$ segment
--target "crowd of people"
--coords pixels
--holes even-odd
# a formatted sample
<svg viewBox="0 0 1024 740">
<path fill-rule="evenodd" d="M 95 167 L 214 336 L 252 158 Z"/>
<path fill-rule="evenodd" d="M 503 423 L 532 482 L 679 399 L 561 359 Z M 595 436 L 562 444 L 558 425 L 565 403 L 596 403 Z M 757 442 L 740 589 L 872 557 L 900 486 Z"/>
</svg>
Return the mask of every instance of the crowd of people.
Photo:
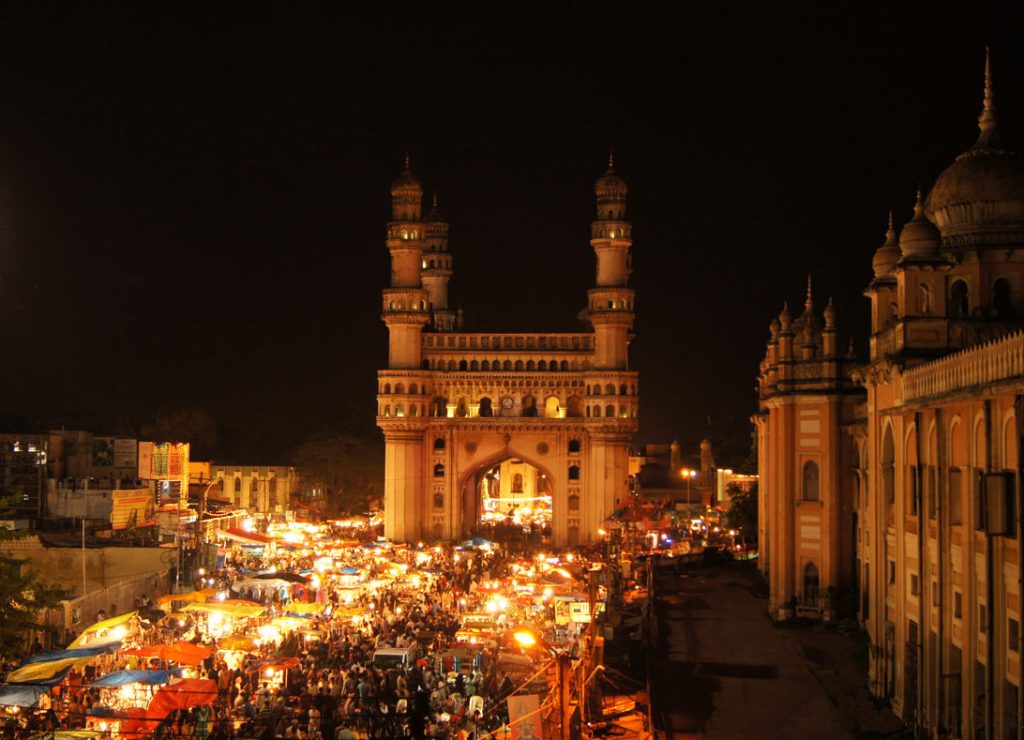
<svg viewBox="0 0 1024 740">
<path fill-rule="evenodd" d="M 216 699 L 173 712 L 147 731 L 158 737 L 230 738 L 280 738 L 319 740 L 371 737 L 433 737 L 482 738 L 495 735 L 509 722 L 505 700 L 515 692 L 547 692 L 548 655 L 524 654 L 511 637 L 512 628 L 527 622 L 551 640 L 571 641 L 575 633 L 563 624 L 556 635 L 552 603 L 537 589 L 520 598 L 508 584 L 536 565 L 499 547 L 397 547 L 367 543 L 333 547 L 343 533 L 328 530 L 307 534 L 309 540 L 256 553 L 244 547 L 233 548 L 216 572 L 197 576 L 196 588 L 209 595 L 212 603 L 251 603 L 264 608 L 260 616 L 231 619 L 231 635 L 250 639 L 242 650 L 224 650 L 224 624 L 205 611 L 142 612 L 131 641 L 138 646 L 182 640 L 210 649 L 208 658 L 185 668 L 185 675 L 214 682 Z M 109 711 L 107 690 L 88 686 L 93 678 L 124 668 L 174 669 L 182 667 L 160 658 L 142 659 L 117 651 L 102 655 L 42 696 L 39 711 L 23 713 L 24 730 L 94 727 L 106 716 L 106 727 L 117 727 L 118 710 Z M 491 623 L 467 636 L 465 616 L 485 617 Z M 293 628 L 267 632 L 262 626 L 289 615 Z M 168 611 L 182 605 L 164 598 Z"/>
</svg>

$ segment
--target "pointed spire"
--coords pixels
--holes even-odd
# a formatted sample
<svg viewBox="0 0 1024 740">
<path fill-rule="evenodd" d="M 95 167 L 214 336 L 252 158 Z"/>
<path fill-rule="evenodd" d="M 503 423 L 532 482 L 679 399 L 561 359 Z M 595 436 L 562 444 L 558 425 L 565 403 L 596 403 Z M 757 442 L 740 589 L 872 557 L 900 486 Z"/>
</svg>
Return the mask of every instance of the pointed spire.
<svg viewBox="0 0 1024 740">
<path fill-rule="evenodd" d="M 812 278 L 810 272 L 807 277 L 807 290 L 805 302 L 805 311 L 809 313 L 813 310 Z"/>
<path fill-rule="evenodd" d="M 924 209 L 922 191 L 919 184 L 916 194 L 916 198 L 914 208 L 914 219 L 919 220 L 923 217 Z"/>
<path fill-rule="evenodd" d="M 784 331 L 789 331 L 792 321 L 792 317 L 788 305 L 788 301 L 785 301 L 783 308 L 779 316 L 780 328 Z"/>
<path fill-rule="evenodd" d="M 608 171 L 614 171 L 614 151 L 611 149 L 609 149 L 608 164 Z"/>
<path fill-rule="evenodd" d="M 434 190 L 432 198 L 432 207 L 435 212 L 438 208 L 438 195 L 436 190 Z"/>
<path fill-rule="evenodd" d="M 888 224 L 886 234 L 885 233 L 886 239 L 883 246 L 896 245 L 896 232 L 894 226 L 894 216 L 893 209 L 890 207 L 888 217 Z"/>
<path fill-rule="evenodd" d="M 983 109 L 978 119 L 978 124 L 980 131 L 979 137 L 973 149 L 999 148 L 999 139 L 997 127 L 998 123 L 995 106 L 991 73 L 990 50 L 986 47 L 984 78 Z"/>
<path fill-rule="evenodd" d="M 411 170 L 411 159 L 408 150 L 405 155 L 404 162 L 404 170 Z"/>
</svg>

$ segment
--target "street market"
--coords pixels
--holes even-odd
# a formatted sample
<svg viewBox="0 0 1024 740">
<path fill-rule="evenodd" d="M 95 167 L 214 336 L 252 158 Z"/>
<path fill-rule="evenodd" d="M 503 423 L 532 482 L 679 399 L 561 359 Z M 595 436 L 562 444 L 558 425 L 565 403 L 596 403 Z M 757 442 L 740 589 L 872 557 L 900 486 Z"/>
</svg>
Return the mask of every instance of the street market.
<svg viewBox="0 0 1024 740">
<path fill-rule="evenodd" d="M 568 682 L 585 692 L 596 646 L 602 642 L 590 617 L 603 611 L 606 596 L 600 552 L 518 553 L 479 537 L 454 546 L 410 546 L 374 539 L 369 530 L 346 524 L 274 523 L 262 533 L 225 529 L 219 544 L 216 568 L 196 570 L 191 591 L 158 595 L 133 611 L 94 622 L 61 651 L 35 653 L 9 672 L 0 688 L 0 716 L 4 737 L 189 737 L 206 738 L 519 737 L 541 736 L 568 737 Z"/>
</svg>

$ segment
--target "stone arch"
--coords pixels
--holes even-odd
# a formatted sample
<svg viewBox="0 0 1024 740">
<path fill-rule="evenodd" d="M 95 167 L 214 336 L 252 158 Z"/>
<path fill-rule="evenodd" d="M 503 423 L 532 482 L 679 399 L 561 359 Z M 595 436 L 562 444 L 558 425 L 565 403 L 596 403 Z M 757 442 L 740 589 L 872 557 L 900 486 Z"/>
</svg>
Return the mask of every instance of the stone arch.
<svg viewBox="0 0 1024 740">
<path fill-rule="evenodd" d="M 557 396 L 551 396 L 546 397 L 544 408 L 544 416 L 547 418 L 559 418 L 560 412 L 560 402 Z"/>
<path fill-rule="evenodd" d="M 1016 426 L 1015 412 L 1011 410 L 1007 412 L 1002 427 L 1002 452 L 1000 460 L 1000 465 L 1003 469 L 1010 470 L 1016 470 L 1018 462 L 1017 459 Z"/>
<path fill-rule="evenodd" d="M 418 395 L 418 387 L 417 383 L 411 383 L 409 387 L 409 393 L 413 395 Z"/>
<path fill-rule="evenodd" d="M 431 401 L 430 408 L 430 416 L 439 417 L 443 418 L 447 416 L 447 399 L 444 397 L 438 396 Z"/>
<path fill-rule="evenodd" d="M 470 412 L 468 398 L 464 396 L 460 396 L 456 402 L 455 417 L 462 418 L 468 417 Z"/>
<path fill-rule="evenodd" d="M 611 404 L 607 404 L 605 407 L 605 411 L 604 415 L 608 418 L 611 418 L 615 416 L 615 407 Z"/>
<path fill-rule="evenodd" d="M 504 371 L 512 371 L 512 366 L 513 368 L 512 361 L 510 360 L 505 360 L 502 365 L 503 372 Z"/>
<path fill-rule="evenodd" d="M 560 371 L 568 371 L 569 369 L 569 364 L 566 360 L 562 360 L 560 364 Z"/>
<path fill-rule="evenodd" d="M 526 362 L 526 372 L 532 372 L 536 370 L 536 365 L 535 361 L 531 359 Z"/>
<path fill-rule="evenodd" d="M 615 386 L 609 382 L 605 387 L 605 395 L 609 395 L 611 396 L 615 395 Z"/>
<path fill-rule="evenodd" d="M 600 385 L 596 384 L 592 387 L 591 391 L 591 395 L 598 396 L 602 395 L 601 394 L 601 389 Z"/>
<path fill-rule="evenodd" d="M 524 369 L 524 364 L 522 360 L 516 360 L 514 366 L 514 371 L 518 372 L 522 372 Z"/>
<path fill-rule="evenodd" d="M 404 383 L 395 383 L 394 390 L 395 394 L 405 394 L 405 388 Z"/>
<path fill-rule="evenodd" d="M 479 370 L 479 361 L 475 359 L 470 361 L 470 371 L 474 372 Z"/>
<path fill-rule="evenodd" d="M 895 501 L 895 447 L 893 430 L 891 424 L 887 423 L 884 426 L 880 458 L 882 478 L 882 501 L 885 506 L 891 506 Z"/>
<path fill-rule="evenodd" d="M 520 460 L 535 468 L 546 477 L 552 487 L 553 507 L 558 498 L 558 492 L 554 488 L 557 477 L 553 475 L 551 469 L 531 455 L 524 455 L 519 451 L 510 447 L 505 447 L 476 462 L 460 473 L 456 485 L 461 505 L 459 509 L 459 536 L 471 533 L 480 519 L 480 502 L 478 494 L 478 478 L 484 472 L 509 459 Z"/>
<path fill-rule="evenodd" d="M 387 395 L 387 394 L 391 394 L 392 390 L 391 389 L 391 384 L 389 383 L 385 383 L 384 386 L 383 393 Z"/>
<path fill-rule="evenodd" d="M 537 365 L 538 371 L 542 372 L 546 372 L 548 369 L 547 360 L 540 360 Z"/>
</svg>

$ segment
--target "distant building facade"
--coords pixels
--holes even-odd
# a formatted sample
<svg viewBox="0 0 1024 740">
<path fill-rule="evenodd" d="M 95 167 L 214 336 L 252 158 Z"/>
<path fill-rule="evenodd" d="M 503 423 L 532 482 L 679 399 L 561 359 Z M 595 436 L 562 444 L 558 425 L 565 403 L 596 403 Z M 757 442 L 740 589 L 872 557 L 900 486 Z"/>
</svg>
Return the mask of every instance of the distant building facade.
<svg viewBox="0 0 1024 740">
<path fill-rule="evenodd" d="M 1024 638 L 1021 628 L 1021 466 L 1024 425 L 1024 159 L 1001 144 L 988 67 L 978 141 L 941 173 L 926 198 L 919 194 L 912 216 L 897 236 L 892 223 L 873 260 L 874 278 L 865 293 L 871 302 L 872 329 L 868 362 L 842 359 L 824 335 L 831 325 L 827 315 L 820 346 L 816 330 L 783 317 L 774 323 L 760 378 L 761 406 L 757 421 L 762 487 L 762 566 L 770 581 L 772 615 L 781 617 L 824 587 L 856 594 L 856 612 L 870 640 L 870 683 L 873 695 L 887 698 L 899 715 L 937 737 L 1017 737 L 1022 717 L 1021 660 Z M 814 563 L 818 581 L 812 584 L 806 569 Z"/>
<path fill-rule="evenodd" d="M 289 466 L 261 466 L 218 464 L 210 463 L 207 480 L 215 483 L 218 497 L 231 502 L 236 509 L 248 509 L 251 513 L 264 515 L 282 514 L 289 509 L 292 498 L 297 498 L 300 494 L 300 481 L 296 468 Z"/>
<path fill-rule="evenodd" d="M 458 315 L 450 310 L 447 293 L 453 262 L 449 246 L 449 225 L 436 208 L 422 215 L 422 186 L 407 166 L 392 185 L 392 220 L 387 226 L 387 247 L 391 256 L 391 281 L 383 293 L 383 319 L 390 333 L 388 366 L 378 373 L 377 422 L 385 437 L 384 534 L 397 541 L 456 540 L 476 531 L 483 513 L 483 487 L 489 472 L 509 459 L 531 465 L 542 477 L 551 500 L 550 539 L 557 546 L 590 542 L 629 490 L 628 450 L 637 425 L 638 374 L 629 368 L 628 345 L 633 322 L 634 292 L 629 286 L 631 225 L 626 219 L 627 186 L 609 162 L 609 171 L 596 182 L 597 218 L 591 226 L 591 244 L 597 259 L 596 286 L 588 291 L 587 317 L 593 330 L 579 333 L 535 333 L 462 332 Z"/>
</svg>

